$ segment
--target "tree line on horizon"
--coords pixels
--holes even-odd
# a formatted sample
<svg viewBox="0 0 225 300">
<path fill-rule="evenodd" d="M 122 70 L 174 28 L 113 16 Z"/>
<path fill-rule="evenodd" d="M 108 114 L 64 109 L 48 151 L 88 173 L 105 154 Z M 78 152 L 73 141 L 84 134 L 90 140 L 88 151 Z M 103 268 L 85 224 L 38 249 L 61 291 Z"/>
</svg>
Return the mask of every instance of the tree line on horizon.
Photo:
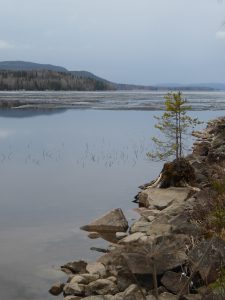
<svg viewBox="0 0 225 300">
<path fill-rule="evenodd" d="M 89 91 L 112 90 L 116 89 L 109 83 L 92 78 L 90 78 L 79 76 L 69 73 L 57 72 L 49 70 L 32 70 L 26 71 L 0 71 L 0 90 L 3 91 L 21 90 L 36 91 L 34 90 L 41 91 L 50 90 L 61 91 L 68 91 L 72 90 L 77 91 Z"/>
</svg>

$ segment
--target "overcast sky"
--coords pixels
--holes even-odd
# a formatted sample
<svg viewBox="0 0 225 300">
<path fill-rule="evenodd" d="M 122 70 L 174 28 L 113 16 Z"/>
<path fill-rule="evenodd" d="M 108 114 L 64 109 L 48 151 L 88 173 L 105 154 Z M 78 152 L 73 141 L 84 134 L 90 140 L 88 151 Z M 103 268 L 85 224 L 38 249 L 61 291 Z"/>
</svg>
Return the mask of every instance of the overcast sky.
<svg viewBox="0 0 225 300">
<path fill-rule="evenodd" d="M 11 60 L 21 60 L 60 65 L 72 70 L 86 70 L 112 81 L 124 83 L 149 84 L 166 83 L 225 82 L 225 24 L 225 1 L 213 0 L 0 0 L 0 61 Z"/>
</svg>

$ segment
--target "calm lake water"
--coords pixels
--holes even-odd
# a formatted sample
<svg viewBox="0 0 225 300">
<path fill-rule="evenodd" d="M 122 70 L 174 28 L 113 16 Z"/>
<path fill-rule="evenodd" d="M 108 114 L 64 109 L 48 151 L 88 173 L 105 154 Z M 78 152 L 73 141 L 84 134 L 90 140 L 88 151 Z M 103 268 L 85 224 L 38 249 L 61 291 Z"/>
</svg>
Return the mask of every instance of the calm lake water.
<svg viewBox="0 0 225 300">
<path fill-rule="evenodd" d="M 65 276 L 57 269 L 60 265 L 68 261 L 80 259 L 90 260 L 94 259 L 99 255 L 88 250 L 92 246 L 104 246 L 104 242 L 96 240 L 87 240 L 85 232 L 80 232 L 79 227 L 113 208 L 121 207 L 130 221 L 136 216 L 132 209 L 136 206 L 131 202 L 138 189 L 138 185 L 148 182 L 158 175 L 163 164 L 150 162 L 146 158 L 146 152 L 151 150 L 151 136 L 158 134 L 154 128 L 154 115 L 160 115 L 161 111 L 141 110 L 125 110 L 125 104 L 122 109 L 115 105 L 116 110 L 109 110 L 107 99 L 113 99 L 119 103 L 121 99 L 121 93 L 106 93 L 104 110 L 89 106 L 89 109 L 28 110 L 22 110 L 0 111 L 0 170 L 1 174 L 0 187 L 1 192 L 0 207 L 0 299 L 9 300 L 46 300 L 55 299 L 47 293 L 50 284 Z M 190 113 L 205 121 L 225 114 L 225 93 L 192 93 L 192 99 L 196 99 L 196 106 L 200 107 L 199 99 L 203 99 L 204 112 L 196 110 Z M 145 102 L 149 108 L 158 100 L 162 102 L 162 93 L 138 93 L 122 93 L 124 98 L 129 99 L 131 104 Z M 23 97 L 27 97 L 31 94 L 36 100 L 40 97 L 60 101 L 60 97 L 68 98 L 68 93 L 52 93 L 50 98 L 48 93 L 22 93 Z M 70 103 L 73 96 L 83 103 L 88 100 L 88 94 L 91 99 L 96 99 L 104 94 L 94 93 L 70 93 Z M 0 93 L 0 98 L 8 97 L 21 98 L 21 93 Z M 221 110 L 216 110 L 219 101 Z"/>
</svg>

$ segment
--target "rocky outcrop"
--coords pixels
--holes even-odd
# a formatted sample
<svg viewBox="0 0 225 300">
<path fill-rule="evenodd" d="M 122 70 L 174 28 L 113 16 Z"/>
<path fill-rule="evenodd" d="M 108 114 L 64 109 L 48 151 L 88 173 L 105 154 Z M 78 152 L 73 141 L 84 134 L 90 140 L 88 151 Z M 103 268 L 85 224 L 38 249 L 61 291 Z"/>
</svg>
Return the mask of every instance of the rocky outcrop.
<svg viewBox="0 0 225 300">
<path fill-rule="evenodd" d="M 197 204 L 205 199 L 205 188 L 209 188 L 211 179 L 217 176 L 215 169 L 218 160 L 221 164 L 225 158 L 225 149 L 223 150 L 223 145 L 225 138 L 225 117 L 209 124 L 205 131 L 193 133 L 199 138 L 194 145 L 193 153 L 187 157 L 196 178 L 195 187 L 190 186 L 184 187 L 172 187 L 160 189 L 149 184 L 143 185 L 142 189 L 136 198 L 140 206 L 134 210 L 141 216 L 128 228 L 128 224 L 121 209 L 114 210 L 87 225 L 81 228 L 92 233 L 91 237 L 101 237 L 112 243 L 105 253 L 95 263 L 75 262 L 66 264 L 62 268 L 69 276 L 68 281 L 63 288 L 64 300 L 86 299 L 91 300 L 137 300 L 141 299 L 154 300 L 191 300 L 222 299 L 205 286 L 216 280 L 222 267 L 225 267 L 225 241 L 219 237 L 210 237 L 205 239 L 201 226 L 191 218 Z"/>
</svg>

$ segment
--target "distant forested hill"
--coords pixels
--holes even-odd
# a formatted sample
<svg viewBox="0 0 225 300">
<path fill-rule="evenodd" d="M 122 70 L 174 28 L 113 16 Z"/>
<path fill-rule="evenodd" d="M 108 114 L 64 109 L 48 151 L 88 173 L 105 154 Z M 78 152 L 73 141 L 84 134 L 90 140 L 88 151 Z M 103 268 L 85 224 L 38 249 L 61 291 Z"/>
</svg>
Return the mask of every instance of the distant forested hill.
<svg viewBox="0 0 225 300">
<path fill-rule="evenodd" d="M 74 75 L 69 72 L 58 72 L 49 70 L 45 70 L 13 71 L 0 71 L 0 90 L 10 90 L 8 91 L 17 90 L 29 90 L 27 91 L 36 90 L 42 91 L 47 90 L 65 90 L 84 91 L 107 90 L 114 90 L 115 88 L 112 84 L 91 78 L 86 78 L 78 75 Z"/>
<path fill-rule="evenodd" d="M 15 71 L 20 71 L 39 70 L 49 70 L 59 72 L 66 72 L 68 71 L 66 68 L 49 64 L 40 64 L 31 62 L 19 61 L 2 61 L 4 62 L 0 62 L 0 70 Z"/>
<path fill-rule="evenodd" d="M 202 91 L 225 90 L 225 84 L 220 83 L 185 84 L 187 85 L 177 84 L 164 84 L 153 86 L 149 86 L 129 84 L 123 84 L 111 82 L 86 71 L 70 71 L 63 67 L 49 64 L 40 64 L 31 62 L 19 61 L 4 61 L 0 63 L 0 90 L 61 90 L 87 91 L 114 90 L 151 90 L 155 91 L 159 90 L 164 91 L 172 90 L 193 91 Z"/>
<path fill-rule="evenodd" d="M 48 90 L 67 90 L 84 91 L 107 90 L 112 90 L 116 89 L 114 85 L 108 81 L 100 78 L 91 73 L 84 71 L 69 71 L 65 68 L 48 64 L 40 64 L 31 62 L 17 61 L 5 61 L 0 63 L 0 90 L 41 90 L 39 91 Z"/>
<path fill-rule="evenodd" d="M 0 63 L 0 90 L 70 90 L 81 91 L 116 90 L 157 90 L 157 88 L 149 86 L 122 84 L 111 82 L 86 71 L 70 71 L 65 68 L 48 64 L 40 64 L 31 62 L 19 61 L 4 61 Z"/>
</svg>

